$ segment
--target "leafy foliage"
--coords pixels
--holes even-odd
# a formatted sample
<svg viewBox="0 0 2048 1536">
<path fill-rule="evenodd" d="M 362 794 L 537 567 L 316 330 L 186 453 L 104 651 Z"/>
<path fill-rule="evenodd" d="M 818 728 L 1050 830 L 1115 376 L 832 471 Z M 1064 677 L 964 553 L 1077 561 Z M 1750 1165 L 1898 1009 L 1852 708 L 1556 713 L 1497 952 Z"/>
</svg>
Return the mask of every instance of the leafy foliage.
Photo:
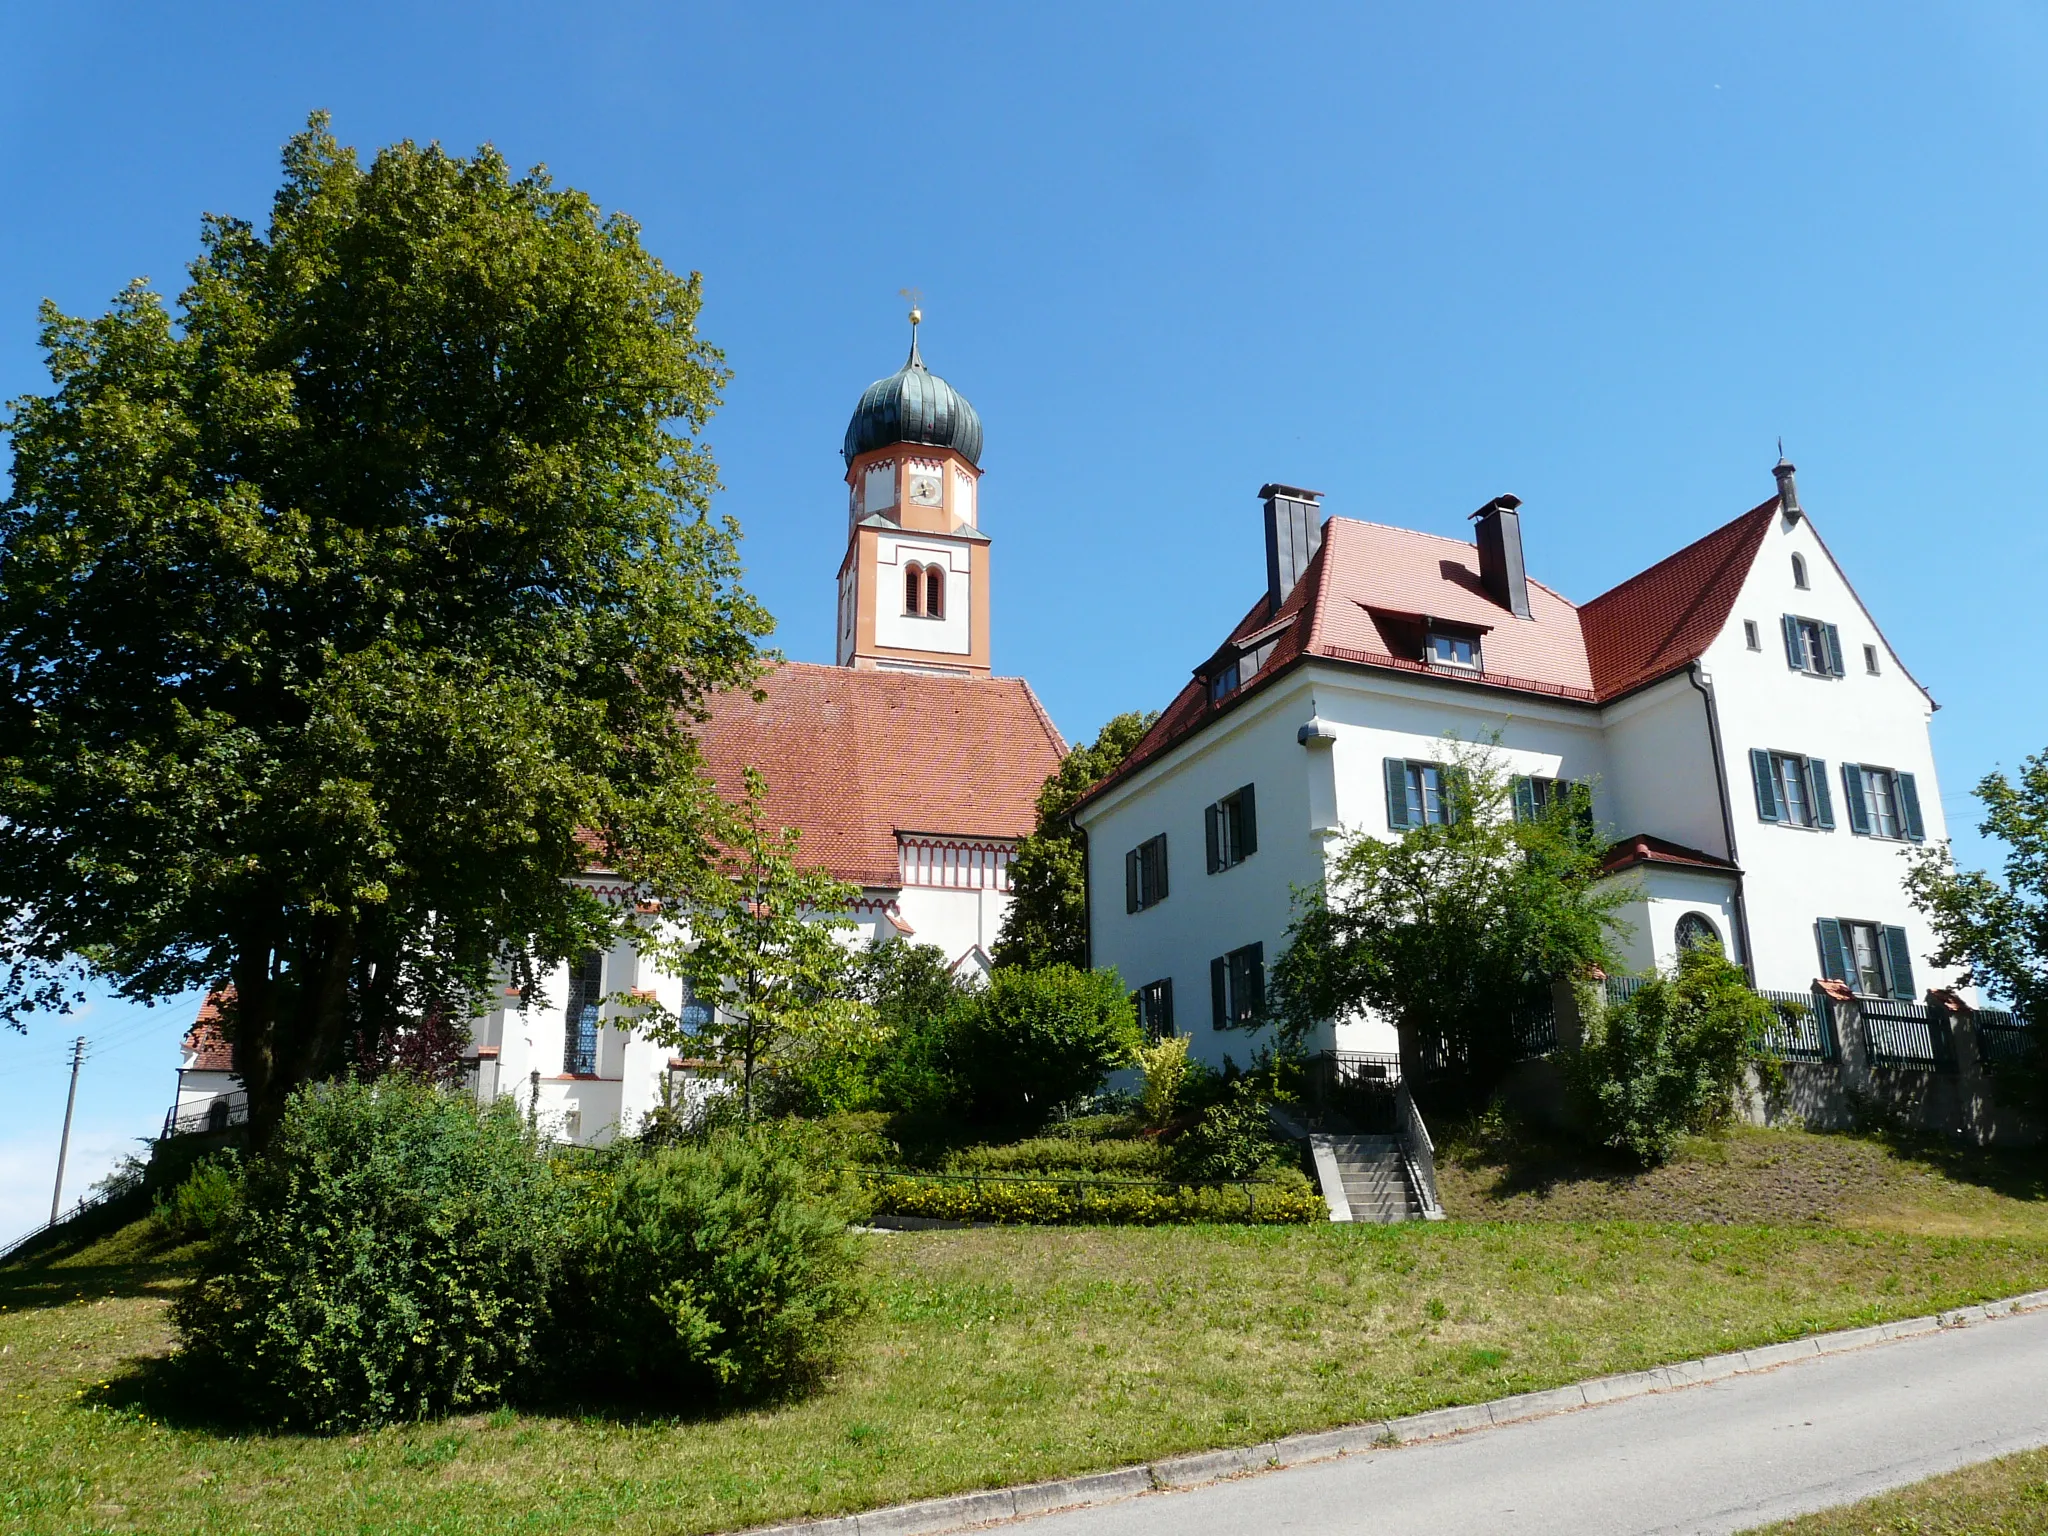
<svg viewBox="0 0 2048 1536">
<path fill-rule="evenodd" d="M 52 393 L 17 399 L 6 422 L 14 474 L 0 517 L 0 1011 L 10 1024 L 75 999 L 76 959 L 133 999 L 231 987 L 223 1012 L 261 1144 L 290 1092 L 437 1013 L 465 1019 L 508 955 L 523 979 L 533 958 L 608 946 L 632 918 L 568 881 L 595 852 L 629 874 L 677 879 L 702 864 L 710 799 L 688 734 L 706 693 L 750 681 L 767 615 L 738 588 L 737 527 L 708 515 L 716 468 L 698 439 L 726 374 L 695 328 L 701 289 L 645 251 L 633 223 L 484 149 L 468 160 L 402 142 L 362 167 L 318 116 L 288 147 L 268 227 L 209 216 L 176 315 L 140 281 L 93 320 L 41 311 Z"/>
<path fill-rule="evenodd" d="M 555 1275 L 566 1214 L 560 1187 L 509 1098 L 482 1109 L 466 1097 L 416 1081 L 389 1079 L 377 1084 L 344 1083 L 303 1090 L 291 1098 L 269 1147 L 249 1162 L 238 1207 L 173 1313 L 191 1359 L 225 1396 L 265 1423 L 332 1432 L 474 1409 L 496 1400 L 526 1365 Z"/>
<path fill-rule="evenodd" d="M 1153 1139 L 1113 1139 L 1091 1140 L 1048 1136 L 991 1146 L 962 1148 L 945 1157 L 944 1171 L 958 1173 L 1091 1173 L 1140 1178 L 1164 1176 L 1170 1169 L 1169 1148 Z"/>
<path fill-rule="evenodd" d="M 1393 842 L 1360 833 L 1342 844 L 1327 882 L 1311 891 L 1290 930 L 1290 943 L 1274 970 L 1278 1044 L 1293 1051 L 1323 1022 L 1371 1009 L 1394 1021 L 1409 1053 L 1416 1044 L 1441 1042 L 1451 1060 L 1465 1062 L 1471 1094 L 1481 1100 L 1514 1059 L 1513 1005 L 1556 977 L 1578 975 L 1611 962 L 1608 940 L 1616 909 L 1633 894 L 1624 888 L 1596 886 L 1600 865 L 1583 791 L 1560 796 L 1533 822 L 1514 819 L 1510 779 L 1491 748 L 1452 744 L 1448 791 L 1452 821 L 1414 828 Z"/>
<path fill-rule="evenodd" d="M 239 1154 L 229 1148 L 200 1159 L 174 1188 L 156 1193 L 152 1212 L 160 1228 L 171 1238 L 183 1241 L 214 1238 L 228 1229 L 241 1199 L 243 1171 Z"/>
<path fill-rule="evenodd" d="M 1146 1127 L 1156 1130 L 1164 1127 L 1181 1107 L 1181 1101 L 1190 1076 L 1189 1037 L 1175 1034 L 1141 1046 L 1137 1054 L 1143 1080 L 1140 1102 L 1141 1117 Z"/>
<path fill-rule="evenodd" d="M 1084 966 L 1089 962 L 1086 923 L 1086 859 L 1081 835 L 1069 819 L 1074 805 L 1091 788 L 1119 767 L 1158 718 L 1156 712 L 1115 715 L 1101 730 L 1093 744 L 1072 749 L 1042 787 L 1037 800 L 1037 821 L 1032 833 L 1019 844 L 1011 867 L 1012 901 L 991 958 L 998 966 L 1036 968 L 1057 964 Z"/>
<path fill-rule="evenodd" d="M 800 1073 L 859 1049 L 873 1032 L 873 1010 L 852 995 L 853 958 L 838 936 L 854 926 L 843 914 L 858 896 L 858 888 L 800 864 L 797 829 L 769 830 L 764 819 L 765 780 L 749 766 L 742 803 L 727 817 L 715 871 L 689 890 L 679 929 L 642 936 L 640 950 L 661 969 L 685 979 L 697 999 L 713 1006 L 709 1019 L 693 1023 L 650 1008 L 644 1027 L 653 1039 L 720 1063 L 739 1080 L 743 1120 L 754 1119 L 758 1078 L 763 1071 Z"/>
<path fill-rule="evenodd" d="M 728 1132 L 696 1145 L 678 1145 L 618 1160 L 595 1179 L 562 1290 L 559 1354 L 598 1380 L 684 1403 L 707 1404 L 757 1398 L 811 1381 L 831 1362 L 840 1324 L 857 1310 L 861 1297 L 857 1252 L 847 1231 L 845 1206 L 805 1163 L 769 1135 Z"/>
<path fill-rule="evenodd" d="M 1915 850 L 1906 885 L 1915 905 L 1929 917 L 1939 947 L 1932 958 L 1936 965 L 1965 967 L 1964 983 L 1990 988 L 2039 1028 L 2048 1026 L 2048 751 L 2026 759 L 2015 782 L 1999 771 L 1986 775 L 1974 789 L 1986 812 L 1978 831 L 2003 843 L 2007 849 L 2003 880 L 1980 871 L 1958 871 L 1947 843 Z"/>
<path fill-rule="evenodd" d="M 969 1115 L 981 1125 L 1030 1129 L 1044 1124 L 1055 1112 L 1096 1088 L 1108 1073 L 1133 1061 L 1142 1037 L 1133 1006 L 1114 970 L 1089 971 L 1058 963 L 1038 970 L 998 967 L 986 987 L 969 995 L 956 1011 L 949 1038 L 950 1069 L 963 1090 Z"/>
<path fill-rule="evenodd" d="M 866 1059 L 870 1101 L 881 1108 L 925 1119 L 944 1112 L 958 1097 L 959 1087 L 949 1063 L 950 1033 L 954 1016 L 970 995 L 969 987 L 952 970 L 943 949 L 898 940 L 874 945 L 861 959 L 855 990 L 874 1010 L 881 1038 Z"/>
<path fill-rule="evenodd" d="M 1682 952 L 1672 976 L 1654 976 L 1622 1004 L 1592 1015 L 1583 1045 L 1568 1064 L 1571 1081 L 1599 1140 L 1650 1164 L 1665 1162 L 1684 1133 L 1708 1131 L 1728 1119 L 1746 1068 L 1763 1053 L 1776 1017 L 1772 1005 L 1751 990 L 1743 973 L 1711 941 Z"/>
<path fill-rule="evenodd" d="M 1172 1167 L 1176 1177 L 1195 1183 L 1210 1183 L 1251 1178 L 1276 1165 L 1284 1165 L 1293 1154 L 1275 1131 L 1263 1100 L 1248 1082 L 1240 1080 L 1219 1100 L 1204 1110 L 1199 1120 L 1172 1141 Z"/>
</svg>

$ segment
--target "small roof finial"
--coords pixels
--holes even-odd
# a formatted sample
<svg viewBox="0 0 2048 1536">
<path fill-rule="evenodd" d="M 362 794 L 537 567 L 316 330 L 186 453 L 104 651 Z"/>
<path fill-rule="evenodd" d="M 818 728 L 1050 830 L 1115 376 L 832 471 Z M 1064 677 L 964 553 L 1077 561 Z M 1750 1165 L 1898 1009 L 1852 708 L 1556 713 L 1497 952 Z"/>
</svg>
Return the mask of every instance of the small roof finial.
<svg viewBox="0 0 2048 1536">
<path fill-rule="evenodd" d="M 908 317 L 912 330 L 910 356 L 906 366 L 923 366 L 917 345 L 917 330 L 922 318 L 921 307 L 921 290 L 914 287 L 899 289 L 899 295 L 911 302 Z"/>
</svg>

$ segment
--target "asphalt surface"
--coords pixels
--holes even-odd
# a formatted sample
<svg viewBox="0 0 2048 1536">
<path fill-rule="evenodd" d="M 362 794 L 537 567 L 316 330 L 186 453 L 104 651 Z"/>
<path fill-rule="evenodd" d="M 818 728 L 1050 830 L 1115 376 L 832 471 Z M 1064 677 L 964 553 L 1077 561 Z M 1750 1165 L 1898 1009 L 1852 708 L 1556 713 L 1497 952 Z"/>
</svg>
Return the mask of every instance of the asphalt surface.
<svg viewBox="0 0 2048 1536">
<path fill-rule="evenodd" d="M 1999 1455 L 2048 1444 L 2048 1310 L 1782 1366 L 1775 1370 L 1423 1443 L 1005 1525 L 1041 1536 L 1231 1536 L 1249 1532 L 1284 1532 L 1294 1536 L 1454 1536 L 1470 1532 L 1571 1536 L 1649 1536 L 1653 1533 L 1726 1533 L 1848 1502 Z"/>
</svg>

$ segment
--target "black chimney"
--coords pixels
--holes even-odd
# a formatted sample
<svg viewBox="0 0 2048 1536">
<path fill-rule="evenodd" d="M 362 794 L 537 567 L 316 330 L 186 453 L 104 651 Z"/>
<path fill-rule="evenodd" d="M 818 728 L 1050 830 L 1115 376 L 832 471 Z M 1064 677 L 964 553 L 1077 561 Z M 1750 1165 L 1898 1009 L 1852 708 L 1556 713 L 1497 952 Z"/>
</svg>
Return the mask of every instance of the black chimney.
<svg viewBox="0 0 2048 1536">
<path fill-rule="evenodd" d="M 1781 457 L 1772 471 L 1777 482 L 1781 513 L 1789 520 L 1796 521 L 1802 514 L 1796 491 L 1795 466 L 1784 457 L 1781 444 Z"/>
<path fill-rule="evenodd" d="M 1476 522 L 1481 581 L 1490 595 L 1520 619 L 1531 618 L 1518 511 L 1521 499 L 1509 493 L 1495 498 L 1471 516 Z"/>
<path fill-rule="evenodd" d="M 1278 612 L 1320 547 L 1322 537 L 1321 492 L 1268 483 L 1258 492 L 1264 500 L 1269 615 Z"/>
</svg>

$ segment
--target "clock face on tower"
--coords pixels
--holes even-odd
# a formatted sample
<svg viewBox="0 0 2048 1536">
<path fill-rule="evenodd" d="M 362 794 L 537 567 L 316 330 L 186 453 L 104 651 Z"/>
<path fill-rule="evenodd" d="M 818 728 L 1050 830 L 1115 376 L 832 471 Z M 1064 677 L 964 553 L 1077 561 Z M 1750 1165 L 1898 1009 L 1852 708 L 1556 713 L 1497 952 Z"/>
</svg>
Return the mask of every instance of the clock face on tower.
<svg viewBox="0 0 2048 1536">
<path fill-rule="evenodd" d="M 909 499 L 913 504 L 936 507 L 942 505 L 942 483 L 940 478 L 932 475 L 914 474 L 909 478 L 908 489 Z"/>
</svg>

